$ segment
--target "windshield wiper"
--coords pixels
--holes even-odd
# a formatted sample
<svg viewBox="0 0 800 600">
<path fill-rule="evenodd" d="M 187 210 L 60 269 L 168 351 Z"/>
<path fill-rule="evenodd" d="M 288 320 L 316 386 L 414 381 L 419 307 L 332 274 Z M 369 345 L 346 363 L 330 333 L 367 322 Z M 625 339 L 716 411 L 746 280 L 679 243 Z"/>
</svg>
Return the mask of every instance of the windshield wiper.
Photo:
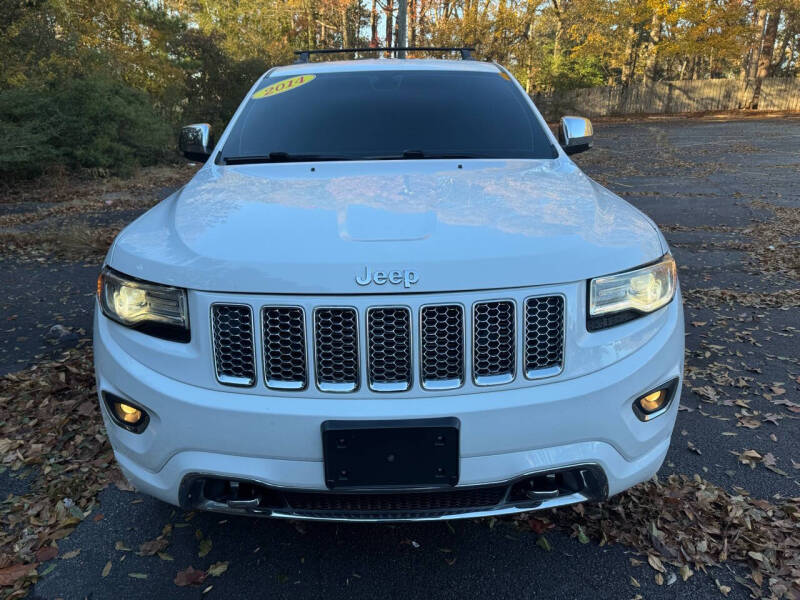
<svg viewBox="0 0 800 600">
<path fill-rule="evenodd" d="M 291 154 L 284 152 L 271 152 L 265 155 L 225 157 L 222 159 L 224 164 L 229 165 L 268 163 L 297 162 L 334 161 L 353 160 L 352 157 L 333 155 L 303 154 Z"/>
<path fill-rule="evenodd" d="M 364 157 L 368 160 L 395 160 L 408 159 L 412 160 L 417 159 L 461 159 L 488 158 L 488 156 L 478 154 L 458 152 L 446 153 L 441 153 L 427 152 L 420 150 L 410 149 L 398 154 L 371 156 Z"/>
</svg>

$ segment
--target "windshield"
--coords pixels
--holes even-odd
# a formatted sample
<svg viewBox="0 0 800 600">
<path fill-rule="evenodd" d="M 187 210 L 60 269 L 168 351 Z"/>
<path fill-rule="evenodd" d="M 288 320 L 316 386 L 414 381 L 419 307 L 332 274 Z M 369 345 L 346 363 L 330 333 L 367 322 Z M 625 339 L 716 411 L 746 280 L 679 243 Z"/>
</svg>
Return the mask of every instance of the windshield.
<svg viewBox="0 0 800 600">
<path fill-rule="evenodd" d="M 222 163 L 277 162 L 292 160 L 352 160 L 410 158 L 555 158 L 557 154 L 523 94 L 506 75 L 500 72 L 472 72 L 421 70 L 380 70 L 265 77 L 256 88 L 233 127 L 221 153 Z"/>
</svg>

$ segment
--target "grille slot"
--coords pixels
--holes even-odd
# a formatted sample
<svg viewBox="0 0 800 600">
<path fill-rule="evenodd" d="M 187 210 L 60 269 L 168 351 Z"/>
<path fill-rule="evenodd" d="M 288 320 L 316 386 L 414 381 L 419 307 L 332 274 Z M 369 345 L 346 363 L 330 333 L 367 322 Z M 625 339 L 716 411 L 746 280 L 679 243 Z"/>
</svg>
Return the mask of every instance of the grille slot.
<svg viewBox="0 0 800 600">
<path fill-rule="evenodd" d="M 410 388 L 412 379 L 411 368 L 411 318 L 409 309 L 402 307 L 369 308 L 367 315 L 368 353 L 368 371 L 370 388 L 375 391 L 404 391 Z"/>
<path fill-rule="evenodd" d="M 216 377 L 219 382 L 226 385 L 247 386 L 253 385 L 255 381 L 255 365 L 251 308 L 245 305 L 223 304 L 214 304 L 212 308 L 212 323 Z"/>
<path fill-rule="evenodd" d="M 306 348 L 304 313 L 302 307 L 268 306 L 262 309 L 262 319 L 264 354 L 264 373 L 266 385 L 270 388 L 288 390 L 301 390 L 307 386 Z"/>
<path fill-rule="evenodd" d="M 449 514 L 480 508 L 490 508 L 499 504 L 505 496 L 506 486 L 489 487 L 461 490 L 457 489 L 417 493 L 389 493 L 361 494 L 357 493 L 343 494 L 303 492 L 285 492 L 284 496 L 290 508 L 296 511 L 309 513 L 334 511 L 349 514 L 369 513 L 390 514 L 396 511 L 412 513 L 439 510 Z"/>
<path fill-rule="evenodd" d="M 563 359 L 564 333 L 563 317 L 564 313 L 564 299 L 560 296 L 547 296 L 527 299 L 525 305 L 525 373 L 528 378 L 536 378 L 554 375 L 561 371 Z"/>
<path fill-rule="evenodd" d="M 421 366 L 421 380 L 423 387 L 433 390 L 458 388 L 464 382 L 464 337 L 463 308 L 459 305 L 436 305 L 423 307 L 420 314 Z"/>
<path fill-rule="evenodd" d="M 359 385 L 359 360 L 357 314 L 353 308 L 317 308 L 314 313 L 315 325 L 315 368 L 317 382 L 320 390 L 328 392 L 351 392 L 357 390 Z"/>
<path fill-rule="evenodd" d="M 475 304 L 473 310 L 473 375 L 477 385 L 496 385 L 510 382 L 514 379 L 516 362 L 515 349 L 515 309 L 513 301 L 489 301 Z"/>
</svg>

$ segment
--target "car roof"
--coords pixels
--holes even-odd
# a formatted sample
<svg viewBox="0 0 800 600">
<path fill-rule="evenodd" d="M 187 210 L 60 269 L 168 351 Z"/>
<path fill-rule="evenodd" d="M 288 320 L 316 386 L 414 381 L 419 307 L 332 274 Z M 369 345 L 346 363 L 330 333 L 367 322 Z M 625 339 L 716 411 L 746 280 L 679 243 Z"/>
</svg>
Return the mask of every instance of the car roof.
<svg viewBox="0 0 800 600">
<path fill-rule="evenodd" d="M 369 59 L 299 63 L 274 68 L 269 73 L 270 77 L 287 76 L 306 74 L 313 74 L 354 71 L 411 70 L 426 70 L 484 72 L 498 72 L 499 67 L 494 63 L 470 60 L 414 59 L 381 58 L 383 59 Z"/>
</svg>

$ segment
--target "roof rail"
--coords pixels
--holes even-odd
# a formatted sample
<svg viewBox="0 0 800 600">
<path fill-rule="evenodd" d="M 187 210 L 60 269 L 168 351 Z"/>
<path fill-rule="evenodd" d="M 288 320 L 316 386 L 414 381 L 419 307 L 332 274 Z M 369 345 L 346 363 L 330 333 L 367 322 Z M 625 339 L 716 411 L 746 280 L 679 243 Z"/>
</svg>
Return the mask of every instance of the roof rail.
<svg viewBox="0 0 800 600">
<path fill-rule="evenodd" d="M 476 48 L 464 47 L 367 47 L 365 48 L 322 49 L 295 51 L 294 53 L 297 57 L 296 63 L 309 63 L 311 54 L 359 53 L 362 52 L 394 52 L 392 53 L 411 51 L 459 51 L 463 60 L 474 60 L 472 53 Z"/>
</svg>

